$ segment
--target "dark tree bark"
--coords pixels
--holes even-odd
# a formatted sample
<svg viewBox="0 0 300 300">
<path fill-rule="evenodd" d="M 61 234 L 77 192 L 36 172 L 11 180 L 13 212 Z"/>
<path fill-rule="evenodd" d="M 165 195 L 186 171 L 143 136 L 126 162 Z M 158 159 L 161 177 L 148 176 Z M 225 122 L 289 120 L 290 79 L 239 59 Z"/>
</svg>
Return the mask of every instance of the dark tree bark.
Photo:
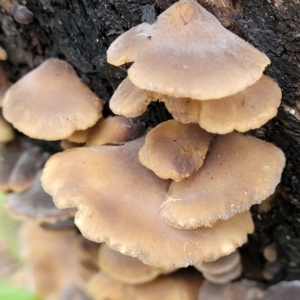
<svg viewBox="0 0 300 300">
<path fill-rule="evenodd" d="M 277 0 L 237 0 L 233 1 L 209 0 L 199 0 L 199 2 L 216 15 L 224 25 L 268 55 L 272 62 L 265 72 L 278 82 L 283 92 L 283 100 L 277 117 L 261 128 L 250 133 L 260 138 L 274 143 L 286 153 L 287 163 L 282 178 L 282 182 L 278 188 L 276 195 L 267 201 L 268 205 L 252 207 L 256 228 L 255 233 L 249 237 L 249 243 L 242 249 L 246 277 L 263 280 L 261 271 L 264 263 L 262 252 L 263 246 L 275 242 L 279 255 L 280 271 L 272 281 L 300 279 L 300 171 L 300 60 L 300 5 L 298 0 L 283 1 Z M 47 57 L 57 57 L 65 59 L 74 66 L 80 77 L 102 98 L 107 101 L 126 74 L 126 67 L 115 68 L 106 62 L 106 50 L 115 38 L 130 28 L 144 21 L 151 23 L 155 21 L 157 15 L 176 1 L 172 0 L 26 0 L 27 6 L 33 13 L 34 21 L 27 25 L 18 24 L 9 13 L 10 1 L 2 0 L 0 7 L 0 45 L 8 51 L 9 60 L 0 64 L 7 72 L 11 80 L 16 80 L 31 69 L 37 66 Z M 141 118 L 150 127 L 170 117 L 162 104 L 152 104 Z M 110 114 L 109 109 L 106 104 L 105 114 Z"/>
</svg>

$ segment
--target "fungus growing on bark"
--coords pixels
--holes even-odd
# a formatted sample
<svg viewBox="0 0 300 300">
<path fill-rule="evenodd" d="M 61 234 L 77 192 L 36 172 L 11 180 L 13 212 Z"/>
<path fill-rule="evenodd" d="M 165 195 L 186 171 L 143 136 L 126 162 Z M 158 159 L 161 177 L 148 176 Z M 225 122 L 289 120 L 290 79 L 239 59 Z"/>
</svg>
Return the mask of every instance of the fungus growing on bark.
<svg viewBox="0 0 300 300">
<path fill-rule="evenodd" d="M 190 177 L 179 182 L 173 182 L 170 187 L 168 194 L 160 210 L 161 217 L 170 225 L 180 228 L 190 229 L 202 226 L 212 226 L 217 220 L 227 220 L 236 214 L 250 209 L 250 206 L 261 202 L 274 192 L 276 186 L 280 180 L 282 170 L 285 164 L 285 158 L 283 152 L 278 148 L 271 144 L 252 137 L 246 136 L 234 132 L 227 135 L 217 136 L 206 158 L 202 167 Z"/>
<path fill-rule="evenodd" d="M 26 6 L 15 3 L 13 3 L 11 7 L 11 12 L 16 22 L 23 24 L 28 24 L 32 22 L 33 20 L 33 14 Z"/>
<path fill-rule="evenodd" d="M 99 251 L 98 259 L 98 263 L 101 271 L 105 273 L 114 279 L 121 282 L 129 284 L 141 284 L 152 281 L 161 274 L 171 273 L 176 269 L 165 270 L 153 267 L 145 264 L 136 258 L 126 255 L 120 253 L 120 252 L 110 249 L 106 244 L 102 244 Z"/>
<path fill-rule="evenodd" d="M 253 224 L 249 212 L 238 214 L 229 220 L 220 222 L 211 228 L 201 228 L 186 231 L 174 228 L 165 223 L 159 216 L 159 209 L 168 190 L 170 182 L 159 178 L 139 163 L 137 154 L 143 142 L 143 138 L 126 143 L 123 147 L 105 146 L 77 148 L 56 154 L 50 158 L 46 164 L 42 177 L 42 183 L 45 191 L 52 195 L 55 203 L 60 208 L 77 207 L 79 211 L 76 215 L 75 222 L 85 237 L 96 242 L 106 242 L 109 247 L 127 255 L 137 257 L 145 263 L 157 267 L 168 268 L 186 266 L 203 261 L 211 261 L 232 252 L 247 240 L 247 233 L 253 232 Z M 113 220 L 114 226 L 110 225 Z M 227 238 L 228 233 L 231 238 Z"/>
<path fill-rule="evenodd" d="M 208 148 L 213 135 L 203 130 L 196 124 L 182 124 L 175 120 L 170 120 L 160 124 L 150 131 L 146 136 L 145 143 L 139 151 L 139 159 L 142 165 L 153 171 L 158 177 L 165 179 L 171 179 L 178 182 L 188 177 L 202 166 Z"/>
<path fill-rule="evenodd" d="M 265 68 L 270 62 L 267 56 L 231 32 L 225 29 L 215 17 L 199 5 L 195 0 L 182 0 L 177 2 L 159 16 L 154 25 L 142 24 L 131 29 L 116 39 L 109 48 L 107 54 L 109 63 L 119 65 L 131 61 L 135 61 L 128 71 L 128 76 L 132 83 L 142 89 L 176 97 L 186 97 L 201 100 L 217 99 L 231 95 L 241 91 L 253 84 L 260 78 Z"/>
<path fill-rule="evenodd" d="M 74 70 L 67 62 L 56 59 L 48 59 L 37 68 L 27 74 L 7 90 L 3 102 L 3 116 L 16 128 L 30 137 L 39 139 L 50 140 L 57 140 L 66 138 L 74 132 L 78 130 L 84 130 L 94 125 L 101 116 L 102 106 L 102 101 L 79 79 Z"/>
</svg>

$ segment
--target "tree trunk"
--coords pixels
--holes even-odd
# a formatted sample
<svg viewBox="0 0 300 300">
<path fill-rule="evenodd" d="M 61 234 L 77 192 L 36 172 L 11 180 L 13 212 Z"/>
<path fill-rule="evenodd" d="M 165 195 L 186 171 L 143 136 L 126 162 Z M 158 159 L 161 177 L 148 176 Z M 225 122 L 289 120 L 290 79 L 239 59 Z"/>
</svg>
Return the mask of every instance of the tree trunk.
<svg viewBox="0 0 300 300">
<path fill-rule="evenodd" d="M 198 0 L 202 5 L 217 16 L 222 24 L 268 55 L 272 62 L 265 72 L 279 83 L 283 93 L 283 97 L 278 116 L 259 129 L 251 132 L 255 136 L 274 143 L 285 152 L 287 162 L 277 194 L 262 205 L 253 207 L 252 211 L 255 223 L 255 233 L 249 237 L 249 243 L 242 248 L 245 270 L 244 276 L 263 281 L 262 270 L 264 263 L 262 248 L 271 243 L 275 243 L 278 253 L 278 259 L 280 270 L 272 281 L 300 279 L 300 157 L 300 31 L 300 4 L 298 0 L 283 1 L 279 0 L 222 0 Z M 34 20 L 27 25 L 17 24 L 10 12 L 11 1 L 7 0 L 0 0 L 0 44 L 8 53 L 8 60 L 0 64 L 7 72 L 10 79 L 14 81 L 49 57 L 58 57 L 66 60 L 73 65 L 81 78 L 102 98 L 107 101 L 126 74 L 126 67 L 119 68 L 109 65 L 106 61 L 106 50 L 115 38 L 130 28 L 143 22 L 153 23 L 159 14 L 176 0 L 26 0 L 26 6 L 34 14 Z M 141 118 L 149 126 L 153 126 L 170 117 L 162 104 L 152 104 Z M 111 113 L 106 103 L 105 114 Z"/>
</svg>

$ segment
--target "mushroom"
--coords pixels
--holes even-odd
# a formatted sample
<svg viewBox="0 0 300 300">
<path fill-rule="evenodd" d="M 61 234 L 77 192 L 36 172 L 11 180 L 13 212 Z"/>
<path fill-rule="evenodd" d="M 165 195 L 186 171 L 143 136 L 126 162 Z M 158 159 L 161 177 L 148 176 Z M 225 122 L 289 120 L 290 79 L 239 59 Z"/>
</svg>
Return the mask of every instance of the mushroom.
<svg viewBox="0 0 300 300">
<path fill-rule="evenodd" d="M 295 280 L 290 282 L 283 281 L 277 284 L 270 287 L 264 292 L 264 296 L 263 299 L 266 300 L 272 300 L 293 299 L 299 299 L 300 297 L 300 282 L 299 280 Z"/>
<path fill-rule="evenodd" d="M 33 20 L 33 14 L 26 6 L 15 3 L 13 3 L 11 7 L 11 12 L 16 22 L 23 24 L 28 24 L 32 22 Z"/>
<path fill-rule="evenodd" d="M 44 62 L 37 68 L 27 74 L 7 90 L 3 102 L 3 114 L 6 120 L 13 124 L 14 127 L 28 136 L 34 138 L 48 140 L 57 140 L 67 138 L 73 133 L 78 130 L 84 130 L 94 125 L 101 116 L 102 106 L 102 101 L 93 93 L 89 89 L 78 77 L 72 67 L 65 61 L 50 58 Z"/>
<path fill-rule="evenodd" d="M 102 244 L 99 251 L 98 259 L 98 263 L 101 271 L 108 275 L 112 278 L 118 281 L 129 284 L 141 284 L 152 281 L 161 274 L 172 273 L 175 269 L 165 270 L 157 268 L 152 267 L 143 263 L 136 258 L 122 254 L 120 252 L 110 249 L 106 244 Z"/>
<path fill-rule="evenodd" d="M 6 121 L 3 117 L 2 112 L 2 110 L 0 110 L 0 143 L 5 143 L 13 141 L 15 137 L 15 133 L 13 128 L 11 124 Z M 0 97 L 1 99 L 1 95 Z"/>
<path fill-rule="evenodd" d="M 229 220 L 220 222 L 211 228 L 199 228 L 195 230 L 182 230 L 174 228 L 165 223 L 159 216 L 159 208 L 162 204 L 170 185 L 170 181 L 160 179 L 139 163 L 137 154 L 144 140 L 138 139 L 126 143 L 124 146 L 103 146 L 76 148 L 55 154 L 47 162 L 42 175 L 42 184 L 46 192 L 53 196 L 55 204 L 60 208 L 75 207 L 79 210 L 75 218 L 75 222 L 84 236 L 89 239 L 98 242 L 106 242 L 109 247 L 124 254 L 139 258 L 142 262 L 156 267 L 167 268 L 188 266 L 203 261 L 211 261 L 232 252 L 247 240 L 247 233 L 253 232 L 253 224 L 249 212 L 238 214 Z"/>
<path fill-rule="evenodd" d="M 225 29 L 215 17 L 193 0 L 180 0 L 160 15 L 153 25 L 142 24 L 135 27 L 116 39 L 107 51 L 108 62 L 115 65 L 123 64 L 130 61 L 135 61 L 128 71 L 128 76 L 134 85 L 142 89 L 175 97 L 185 97 L 200 100 L 218 99 L 235 94 L 254 84 L 262 75 L 265 68 L 270 62 L 267 56 L 231 32 Z"/>
<path fill-rule="evenodd" d="M 0 67 L 0 107 L 2 107 L 3 100 L 3 96 L 4 96 L 6 90 L 10 87 L 12 83 L 9 81 L 7 79 L 3 70 Z"/>
<path fill-rule="evenodd" d="M 175 181 L 180 181 L 183 179 L 188 177 L 202 166 L 203 162 L 211 140 L 213 136 L 200 128 L 197 124 L 182 124 L 175 120 L 170 120 L 160 124 L 150 131 L 146 136 L 145 143 L 139 151 L 139 159 L 142 165 L 153 171 L 158 177 L 165 179 L 171 179 Z"/>
<path fill-rule="evenodd" d="M 227 220 L 236 214 L 250 209 L 251 205 L 260 203 L 275 191 L 275 187 L 279 183 L 282 171 L 285 164 L 285 158 L 283 152 L 278 148 L 271 144 L 249 136 L 244 136 L 238 133 L 234 132 L 226 135 L 217 136 L 214 141 L 206 158 L 202 167 L 190 177 L 179 182 L 173 182 L 166 198 L 160 209 L 160 216 L 170 225 L 178 228 L 193 229 L 202 226 L 212 226 L 217 220 Z"/>
</svg>

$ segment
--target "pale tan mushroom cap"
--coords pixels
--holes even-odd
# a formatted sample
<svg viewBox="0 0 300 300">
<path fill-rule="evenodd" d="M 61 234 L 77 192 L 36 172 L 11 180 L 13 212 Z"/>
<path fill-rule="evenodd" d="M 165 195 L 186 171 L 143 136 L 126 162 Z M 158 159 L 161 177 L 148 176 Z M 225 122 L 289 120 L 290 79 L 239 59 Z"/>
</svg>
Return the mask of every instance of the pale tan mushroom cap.
<svg viewBox="0 0 300 300">
<path fill-rule="evenodd" d="M 270 78 L 266 76 L 262 76 L 254 85 L 250 86 L 243 91 L 231 96 L 222 99 L 202 102 L 199 117 L 199 123 L 201 127 L 210 132 L 221 134 L 225 134 L 236 130 L 240 132 L 243 132 L 260 127 L 277 114 L 277 109 L 280 104 L 281 96 L 281 91 L 278 85 Z"/>
<path fill-rule="evenodd" d="M 87 139 L 86 146 L 98 146 L 108 144 L 121 145 L 128 141 L 132 140 L 141 136 L 145 133 L 145 123 L 133 123 L 132 120 L 122 116 L 110 116 L 100 120 L 91 130 Z"/>
<path fill-rule="evenodd" d="M 165 179 L 171 179 L 175 181 L 180 181 L 183 179 L 188 177 L 202 166 L 206 154 L 213 135 L 200 128 L 198 124 L 182 124 L 175 120 L 170 120 L 162 123 L 157 126 L 148 133 L 145 140 L 145 143 L 139 152 L 139 159 L 142 165 L 151 170 L 159 177 Z"/>
<path fill-rule="evenodd" d="M 15 132 L 11 124 L 6 121 L 3 117 L 2 115 L 2 111 L 0 109 L 0 143 L 6 143 L 12 141 L 15 137 Z M 1 94 L 0 97 L 1 99 Z"/>
<path fill-rule="evenodd" d="M 140 284 L 152 281 L 153 280 L 162 273 L 161 269 L 150 266 L 143 263 L 137 258 L 122 254 L 119 252 L 111 249 L 104 243 L 99 250 L 98 261 L 99 266 L 101 271 L 118 281 L 129 284 Z"/>
<path fill-rule="evenodd" d="M 157 267 L 166 268 L 187 266 L 203 261 L 211 261 L 230 253 L 247 240 L 247 234 L 253 231 L 253 224 L 249 212 L 237 215 L 228 221 L 220 222 L 212 228 L 203 228 L 187 231 L 174 228 L 165 223 L 159 216 L 159 209 L 167 193 L 170 182 L 159 178 L 152 172 L 145 168 L 139 163 L 137 154 L 143 142 L 142 138 L 127 143 L 123 146 L 102 146 L 71 149 L 54 155 L 47 162 L 42 177 L 42 183 L 45 190 L 52 195 L 57 206 L 61 208 L 77 207 L 79 211 L 76 215 L 75 222 L 84 236 L 89 239 L 98 242 L 106 242 L 110 248 L 117 250 L 124 254 L 139 258 L 145 263 Z"/>
<path fill-rule="evenodd" d="M 161 207 L 161 217 L 170 225 L 180 228 L 191 229 L 203 226 L 211 226 L 218 220 L 227 220 L 237 213 L 244 211 L 249 209 L 251 205 L 260 203 L 275 191 L 275 187 L 280 181 L 282 171 L 285 164 L 285 158 L 283 152 L 278 148 L 271 144 L 252 137 L 244 136 L 238 133 L 234 132 L 223 136 L 218 136 L 207 155 L 203 165 L 198 171 L 188 178 L 178 183 L 172 182 L 168 195 Z"/>
<path fill-rule="evenodd" d="M 115 64 L 127 61 L 135 61 L 128 71 L 128 75 L 133 84 L 143 89 L 153 91 L 175 97 L 186 97 L 199 100 L 219 99 L 236 93 L 255 83 L 262 75 L 265 68 L 270 62 L 267 56 L 231 32 L 224 28 L 216 18 L 193 0 L 182 0 L 177 2 L 159 16 L 157 22 L 144 30 L 141 26 L 138 35 L 136 28 L 132 29 L 123 37 L 119 37 L 111 46 L 114 51 L 108 51 L 108 62 Z M 133 54 L 123 58 L 131 50 Z M 140 38 L 145 38 L 141 43 Z"/>
<path fill-rule="evenodd" d="M 56 59 L 48 59 L 37 68 L 24 76 L 7 91 L 3 100 L 3 112 L 5 119 L 12 123 L 15 128 L 27 135 L 33 138 L 48 140 L 56 140 L 63 139 L 71 135 L 74 131 L 83 130 L 94 125 L 101 116 L 102 106 L 102 101 L 79 79 L 74 70 L 67 62 Z"/>
<path fill-rule="evenodd" d="M 135 300 L 156 300 L 160 299 L 167 300 L 196 300 L 197 291 L 201 285 L 203 280 L 199 275 L 186 276 L 186 274 L 176 274 L 168 276 L 162 276 L 149 283 L 138 285 L 130 285 L 119 282 L 110 277 L 103 272 L 99 272 L 88 284 L 88 292 L 90 293 L 94 300 L 102 300 L 106 299 L 113 300 L 122 300 L 126 299 Z"/>
<path fill-rule="evenodd" d="M 224 292 L 227 286 L 226 284 L 220 285 L 222 284 L 215 284 L 205 280 L 201 287 L 200 287 L 198 295 L 197 300 L 225 300 L 223 294 L 224 296 Z"/>
<path fill-rule="evenodd" d="M 152 100 L 152 98 L 149 92 L 141 89 L 132 84 L 132 82 L 127 78 L 123 80 L 114 93 L 109 102 L 110 108 L 113 112 L 118 115 L 122 115 L 126 117 L 131 118 L 139 116 L 145 112 L 148 106 Z"/>
</svg>

